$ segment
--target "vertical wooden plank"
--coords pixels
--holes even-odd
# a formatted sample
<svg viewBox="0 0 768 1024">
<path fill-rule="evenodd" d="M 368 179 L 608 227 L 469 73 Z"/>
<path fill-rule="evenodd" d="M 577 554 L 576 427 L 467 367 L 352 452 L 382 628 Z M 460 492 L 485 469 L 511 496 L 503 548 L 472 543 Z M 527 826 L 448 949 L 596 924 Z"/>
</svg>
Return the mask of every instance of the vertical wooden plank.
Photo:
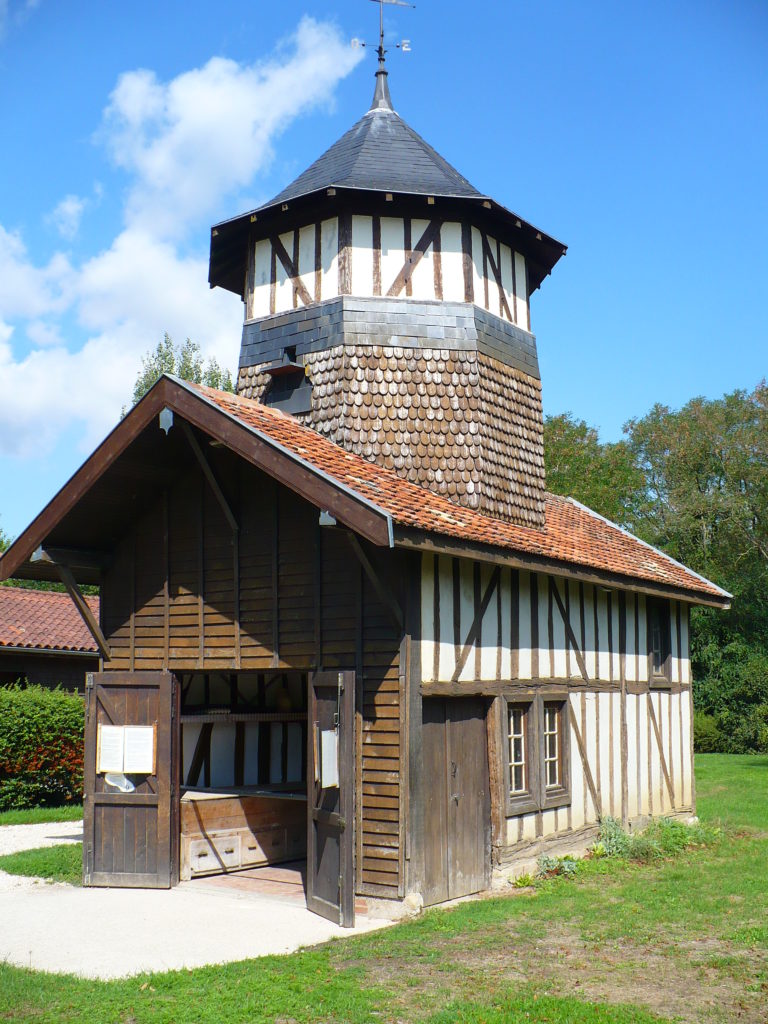
<svg viewBox="0 0 768 1024">
<path fill-rule="evenodd" d="M 372 246 L 373 268 L 373 292 L 374 296 L 380 296 L 382 287 L 381 282 L 381 218 L 377 215 L 372 216 Z"/>
<path fill-rule="evenodd" d="M 130 543 L 130 577 L 129 581 L 130 595 L 129 644 L 130 642 L 129 667 L 132 672 L 135 670 L 135 649 L 136 645 L 135 636 L 136 587 L 136 534 L 135 529 L 131 532 Z M 103 614 L 103 609 L 100 609 L 100 614 Z"/>
<path fill-rule="evenodd" d="M 418 552 L 406 554 L 405 563 L 406 569 L 405 618 L 409 649 L 406 680 L 406 696 L 408 731 L 403 743 L 408 762 L 408 828 L 406 836 L 407 871 L 406 887 L 408 891 L 422 892 L 426 884 L 425 877 L 425 793 L 426 789 L 422 722 L 423 704 L 421 693 L 421 666 L 420 639 L 425 624 L 421 620 L 421 580 L 423 556 Z"/>
<path fill-rule="evenodd" d="M 437 682 L 440 678 L 441 621 L 440 582 L 440 560 L 438 554 L 434 554 L 433 599 L 434 643 L 434 650 L 433 679 Z"/>
<path fill-rule="evenodd" d="M 473 266 L 472 259 L 472 240 L 471 227 L 468 222 L 463 221 L 461 226 L 462 244 L 462 259 L 464 279 L 464 301 L 468 303 L 474 302 Z"/>
<path fill-rule="evenodd" d="M 518 324 L 517 293 L 516 265 L 516 261 L 514 248 L 512 248 L 511 253 L 512 283 L 513 311 L 514 324 Z"/>
<path fill-rule="evenodd" d="M 483 278 L 484 300 L 484 309 L 490 310 L 489 300 L 488 263 L 487 256 L 487 250 L 488 244 L 487 237 L 484 232 L 481 232 L 482 246 L 482 264 Z"/>
<path fill-rule="evenodd" d="M 314 670 L 319 670 L 322 665 L 322 586 L 323 573 L 322 552 L 322 529 L 319 525 L 319 521 L 316 517 L 314 531 L 314 543 L 313 547 L 314 557 L 314 568 L 313 591 L 314 605 L 313 609 L 314 623 Z"/>
<path fill-rule="evenodd" d="M 474 646 L 474 674 L 476 679 L 481 678 L 482 621 L 481 614 L 482 594 L 481 565 L 477 560 L 473 565 L 474 609 L 474 613 L 475 619 L 478 623 Z"/>
<path fill-rule="evenodd" d="M 299 291 L 298 287 L 300 279 L 299 274 L 299 257 L 300 253 L 299 246 L 299 229 L 295 228 L 293 232 L 293 245 L 292 258 L 295 274 L 292 280 L 292 305 L 295 310 L 299 304 Z"/>
</svg>

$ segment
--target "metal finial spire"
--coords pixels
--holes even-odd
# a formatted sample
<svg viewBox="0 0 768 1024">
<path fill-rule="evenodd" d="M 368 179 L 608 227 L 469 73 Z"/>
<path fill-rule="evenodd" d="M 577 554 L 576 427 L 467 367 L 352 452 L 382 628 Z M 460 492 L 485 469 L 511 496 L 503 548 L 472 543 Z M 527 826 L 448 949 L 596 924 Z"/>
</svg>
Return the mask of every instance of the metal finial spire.
<svg viewBox="0 0 768 1024">
<path fill-rule="evenodd" d="M 404 0 L 371 0 L 379 5 L 380 9 L 379 44 L 377 48 L 378 62 L 378 68 L 376 72 L 376 86 L 370 110 L 384 109 L 393 110 L 387 81 L 388 73 L 385 66 L 385 59 L 387 51 L 384 46 L 384 31 L 383 10 L 384 4 L 413 8 L 416 6 Z M 410 44 L 408 40 L 403 40 L 395 45 L 405 52 L 410 52 Z M 365 43 L 355 39 L 353 45 L 366 47 Z"/>
</svg>

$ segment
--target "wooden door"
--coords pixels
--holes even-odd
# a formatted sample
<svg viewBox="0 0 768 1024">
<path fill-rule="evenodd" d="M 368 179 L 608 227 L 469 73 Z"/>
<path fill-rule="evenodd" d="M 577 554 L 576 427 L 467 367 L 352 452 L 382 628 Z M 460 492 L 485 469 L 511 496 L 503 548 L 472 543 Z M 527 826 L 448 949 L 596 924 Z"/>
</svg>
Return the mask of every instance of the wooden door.
<svg viewBox="0 0 768 1024">
<path fill-rule="evenodd" d="M 354 926 L 354 712 L 355 672 L 324 672 L 309 674 L 307 785 L 308 791 L 307 908 L 345 927 Z"/>
<path fill-rule="evenodd" d="M 168 888 L 177 883 L 179 877 L 178 688 L 174 675 L 162 672 L 109 672 L 88 674 L 86 681 L 85 759 L 84 766 L 84 885 L 93 886 Z M 100 726 L 155 726 L 154 772 L 125 775 L 133 790 L 126 793 L 108 784 L 104 773 L 96 771 Z"/>
<path fill-rule="evenodd" d="M 425 878 L 424 904 L 430 905 L 484 890 L 490 883 L 490 801 L 485 702 L 479 698 L 428 698 L 423 701 L 423 747 L 425 787 Z"/>
</svg>

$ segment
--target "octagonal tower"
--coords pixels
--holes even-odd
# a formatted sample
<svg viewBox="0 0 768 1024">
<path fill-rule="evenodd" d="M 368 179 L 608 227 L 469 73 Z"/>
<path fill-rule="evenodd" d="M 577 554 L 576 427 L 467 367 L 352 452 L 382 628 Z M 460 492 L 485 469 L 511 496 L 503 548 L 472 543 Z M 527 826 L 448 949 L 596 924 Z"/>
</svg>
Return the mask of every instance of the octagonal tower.
<svg viewBox="0 0 768 1024">
<path fill-rule="evenodd" d="M 289 412 L 342 446 L 452 500 L 495 517 L 533 527 L 544 526 L 544 475 L 541 387 L 535 339 L 531 331 L 529 300 L 566 248 L 478 191 L 399 117 L 391 105 L 386 69 L 380 64 L 372 105 L 365 115 L 295 181 L 261 208 L 213 227 L 209 280 L 242 296 L 245 312 L 237 392 Z"/>
</svg>

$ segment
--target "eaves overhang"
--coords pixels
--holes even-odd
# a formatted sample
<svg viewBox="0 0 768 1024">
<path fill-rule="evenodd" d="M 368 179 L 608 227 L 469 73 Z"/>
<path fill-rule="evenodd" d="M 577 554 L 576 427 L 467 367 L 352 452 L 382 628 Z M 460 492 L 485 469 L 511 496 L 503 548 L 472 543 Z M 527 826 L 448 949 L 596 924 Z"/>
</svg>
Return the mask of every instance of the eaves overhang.
<svg viewBox="0 0 768 1024">
<path fill-rule="evenodd" d="M 567 250 L 567 246 L 486 195 L 450 195 L 430 196 L 420 193 L 372 188 L 364 189 L 332 185 L 304 193 L 287 202 L 264 206 L 214 225 L 211 230 L 209 285 L 222 287 L 243 297 L 244 292 L 248 249 L 255 241 L 299 227 L 317 219 L 326 219 L 348 209 L 361 216 L 373 213 L 392 216 L 407 214 L 447 220 L 466 217 L 527 257 L 529 262 L 529 282 L 531 292 L 535 291 Z"/>
</svg>

